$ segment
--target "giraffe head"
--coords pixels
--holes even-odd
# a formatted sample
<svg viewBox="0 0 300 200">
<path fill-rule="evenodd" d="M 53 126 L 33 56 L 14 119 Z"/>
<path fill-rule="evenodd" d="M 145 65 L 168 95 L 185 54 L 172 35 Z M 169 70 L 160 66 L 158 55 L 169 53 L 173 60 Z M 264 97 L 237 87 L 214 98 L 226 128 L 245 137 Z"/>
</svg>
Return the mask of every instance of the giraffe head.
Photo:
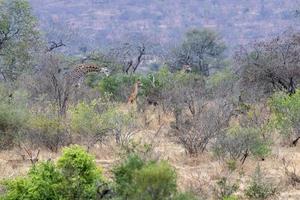
<svg viewBox="0 0 300 200">
<path fill-rule="evenodd" d="M 185 72 L 191 72 L 192 70 L 191 66 L 187 64 L 186 64 L 182 66 L 182 70 Z"/>
<path fill-rule="evenodd" d="M 137 87 L 140 88 L 142 85 L 142 83 L 139 78 L 136 82 Z"/>
</svg>

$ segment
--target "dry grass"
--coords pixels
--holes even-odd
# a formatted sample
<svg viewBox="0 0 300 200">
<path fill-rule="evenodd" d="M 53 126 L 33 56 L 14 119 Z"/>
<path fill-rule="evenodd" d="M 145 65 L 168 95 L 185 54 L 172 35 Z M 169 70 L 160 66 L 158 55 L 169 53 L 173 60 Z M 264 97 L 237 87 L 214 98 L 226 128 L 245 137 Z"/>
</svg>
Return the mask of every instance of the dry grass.
<svg viewBox="0 0 300 200">
<path fill-rule="evenodd" d="M 149 112 L 147 118 L 152 118 L 151 124 L 134 135 L 134 140 L 144 143 L 151 144 L 153 148 L 152 156 L 169 161 L 174 167 L 178 174 L 178 181 L 180 189 L 191 190 L 196 193 L 206 195 L 212 198 L 212 189 L 217 180 L 221 177 L 230 174 L 225 163 L 217 160 L 211 153 L 206 152 L 195 157 L 188 156 L 183 148 L 172 140 L 168 135 L 169 127 L 169 123 L 172 119 L 171 116 L 166 116 L 158 121 L 157 118 L 157 111 Z M 286 176 L 282 162 L 282 158 L 291 161 L 296 167 L 296 173 L 300 175 L 300 160 L 300 146 L 293 148 L 280 146 L 280 144 L 276 144 L 271 155 L 264 161 L 260 161 L 253 158 L 247 159 L 244 165 L 238 165 L 237 170 L 230 176 L 236 179 L 239 179 L 240 187 L 238 194 L 242 194 L 242 192 L 246 187 L 258 163 L 264 173 L 271 182 L 278 187 L 280 193 L 277 199 L 300 199 L 299 186 L 295 187 L 290 185 Z M 31 163 L 22 161 L 20 149 L 16 148 L 12 150 L 0 152 L 0 179 L 25 175 L 30 167 Z M 111 177 L 110 169 L 120 160 L 120 149 L 112 139 L 103 144 L 97 144 L 88 151 L 95 156 L 97 165 L 101 166 L 104 170 L 105 175 Z M 44 149 L 40 152 L 39 161 L 50 159 L 55 160 L 60 156 L 60 152 L 56 153 L 52 153 Z"/>
</svg>

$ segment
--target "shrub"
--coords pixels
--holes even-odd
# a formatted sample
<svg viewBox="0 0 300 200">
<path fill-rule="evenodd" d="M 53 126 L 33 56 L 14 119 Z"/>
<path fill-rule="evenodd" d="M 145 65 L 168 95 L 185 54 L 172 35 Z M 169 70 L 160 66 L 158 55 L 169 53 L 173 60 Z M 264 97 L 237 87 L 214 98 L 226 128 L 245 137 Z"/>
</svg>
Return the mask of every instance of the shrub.
<svg viewBox="0 0 300 200">
<path fill-rule="evenodd" d="M 62 191 L 61 189 L 63 178 L 62 176 L 56 167 L 53 162 L 44 162 L 46 163 L 41 163 L 31 168 L 30 172 L 29 172 L 27 177 L 23 178 L 17 178 L 13 180 L 5 181 L 4 184 L 6 187 L 7 192 L 3 198 L 5 200 L 22 200 L 29 199 L 33 200 L 48 199 L 60 199 L 62 196 Z"/>
<path fill-rule="evenodd" d="M 137 189 L 132 195 L 133 199 L 153 199 L 157 200 L 162 199 L 160 200 L 166 199 L 176 192 L 176 174 L 174 170 L 168 164 L 164 162 L 158 163 L 151 163 L 145 166 L 134 174 L 133 187 Z"/>
<path fill-rule="evenodd" d="M 57 165 L 50 161 L 38 164 L 32 167 L 30 171 L 26 177 L 18 178 L 11 180 L 4 181 L 6 188 L 6 194 L 1 198 L 5 200 L 21 200 L 60 199 L 96 199 L 97 188 L 98 184 L 102 182 L 101 171 L 96 166 L 93 157 L 91 156 L 79 146 L 72 146 L 63 150 L 63 155 L 58 161 Z"/>
<path fill-rule="evenodd" d="M 279 130 L 281 134 L 288 138 L 292 138 L 292 142 L 291 140 L 292 145 L 296 145 L 300 137 L 299 127 L 300 123 L 300 93 L 298 89 L 295 94 L 291 95 L 288 95 L 284 93 L 280 92 L 273 95 L 269 102 L 273 112 L 273 116 L 272 120 L 270 124 L 272 128 L 275 128 Z"/>
<path fill-rule="evenodd" d="M 123 197 L 128 197 L 132 191 L 131 184 L 132 186 L 133 180 L 134 172 L 141 169 L 145 164 L 145 162 L 136 155 L 129 155 L 129 156 L 126 160 L 126 161 L 121 164 L 114 169 L 113 172 L 115 178 L 116 186 L 116 190 L 119 195 Z"/>
<path fill-rule="evenodd" d="M 101 178 L 101 171 L 97 168 L 93 157 L 86 152 L 85 150 L 78 146 L 73 146 L 63 149 L 63 155 L 58 161 L 57 165 L 61 172 L 64 178 L 63 185 L 64 196 L 70 199 L 95 199 L 96 193 L 97 183 Z"/>
<path fill-rule="evenodd" d="M 217 181 L 216 187 L 214 189 L 215 194 L 218 199 L 226 200 L 230 200 L 236 198 L 232 195 L 238 190 L 239 187 L 237 183 L 230 183 L 226 177 L 222 177 L 221 179 Z"/>
<path fill-rule="evenodd" d="M 216 155 L 220 158 L 224 158 L 228 157 L 232 160 L 236 160 L 240 159 L 243 164 L 246 159 L 249 155 L 256 156 L 260 158 L 264 158 L 266 156 L 270 153 L 270 143 L 265 139 L 261 137 L 260 132 L 261 130 L 257 128 L 250 128 L 238 126 L 234 126 L 236 127 L 231 127 L 227 133 L 228 134 L 223 134 L 218 137 L 214 147 L 214 151 Z"/>
<path fill-rule="evenodd" d="M 28 125 L 31 133 L 27 134 L 31 142 L 38 144 L 44 145 L 45 146 L 50 150 L 54 152 L 57 152 L 60 147 L 68 144 L 70 138 L 69 137 L 66 133 L 66 131 L 65 127 L 61 118 L 54 114 L 51 114 L 46 112 L 42 114 L 41 113 L 33 114 L 32 115 L 29 121 Z"/>
<path fill-rule="evenodd" d="M 134 199 L 138 200 L 142 199 L 149 200 L 159 200 L 168 199 L 175 195 L 177 191 L 176 187 L 176 173 L 167 163 L 163 162 L 156 162 L 152 161 L 148 162 L 141 160 L 137 155 L 131 155 L 126 161 L 119 166 L 116 167 L 113 171 L 115 177 L 117 194 L 121 196 L 121 198 L 126 199 Z"/>
<path fill-rule="evenodd" d="M 0 149 L 7 149 L 12 147 L 15 139 L 19 132 L 23 131 L 26 126 L 27 121 L 29 113 L 26 107 L 26 95 L 20 91 L 16 91 L 11 94 L 8 89 L 4 86 L 0 85 L 0 97 L 1 95 L 0 105 Z"/>
<path fill-rule="evenodd" d="M 87 135 L 95 135 L 101 133 L 102 133 L 103 130 L 101 116 L 102 110 L 98 111 L 97 106 L 101 104 L 96 100 L 95 100 L 90 103 L 87 103 L 83 102 L 79 103 L 75 106 L 69 109 L 70 115 L 70 123 L 72 131 L 76 133 Z"/>
<path fill-rule="evenodd" d="M 111 94 L 112 101 L 113 100 L 118 101 L 122 101 L 122 102 L 126 101 L 130 93 L 135 82 L 139 79 L 140 79 L 140 76 L 135 74 L 134 75 L 120 74 L 114 74 L 116 75 L 109 76 L 102 79 L 100 81 L 98 85 L 99 89 L 102 94 Z"/>
<path fill-rule="evenodd" d="M 82 135 L 86 137 L 90 137 L 89 147 L 98 141 L 103 142 L 108 132 L 114 132 L 117 143 L 125 143 L 130 136 L 132 132 L 138 126 L 135 122 L 136 117 L 134 112 L 124 112 L 118 109 L 119 108 L 117 104 L 106 102 L 100 99 L 96 99 L 89 103 L 81 102 L 69 110 L 70 114 L 70 120 L 71 130 L 75 133 Z"/>
<path fill-rule="evenodd" d="M 276 188 L 275 188 L 269 183 L 265 181 L 259 165 L 258 165 L 252 178 L 252 180 L 249 186 L 247 187 L 245 193 L 248 198 L 253 199 L 261 200 L 266 199 L 275 194 Z"/>
</svg>

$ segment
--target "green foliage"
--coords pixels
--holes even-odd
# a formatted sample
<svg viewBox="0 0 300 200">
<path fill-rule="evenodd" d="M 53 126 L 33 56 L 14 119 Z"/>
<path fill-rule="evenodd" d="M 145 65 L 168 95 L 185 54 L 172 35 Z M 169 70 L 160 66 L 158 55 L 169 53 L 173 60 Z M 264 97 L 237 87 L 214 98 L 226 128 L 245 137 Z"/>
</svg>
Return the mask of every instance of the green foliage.
<svg viewBox="0 0 300 200">
<path fill-rule="evenodd" d="M 36 20 L 31 13 L 31 9 L 28 1 L 24 0 L 5 0 L 0 3 L 0 61 L 2 69 L 1 70 L 2 74 L 6 80 L 15 80 L 21 73 L 31 71 L 30 66 L 34 60 L 32 54 L 36 49 L 39 43 L 39 35 Z"/>
<path fill-rule="evenodd" d="M 135 128 L 137 124 L 135 121 L 136 117 L 134 111 L 130 112 L 126 112 L 119 110 L 118 104 L 111 103 L 100 99 L 96 99 L 89 103 L 83 102 L 79 103 L 75 106 L 69 109 L 71 130 L 75 133 L 87 136 L 92 137 L 92 144 L 98 141 L 103 141 L 107 135 L 108 132 L 114 132 L 118 143 L 122 141 L 122 134 L 132 131 L 131 129 Z"/>
<path fill-rule="evenodd" d="M 237 183 L 230 183 L 226 177 L 222 177 L 219 181 L 218 179 L 216 186 L 214 190 L 215 190 L 215 194 L 218 199 L 227 200 L 231 200 L 236 198 L 232 195 L 238 190 L 239 187 Z"/>
<path fill-rule="evenodd" d="M 163 162 L 152 162 L 154 161 L 147 162 L 135 155 L 130 155 L 126 161 L 120 165 L 116 167 L 113 171 L 115 177 L 116 185 L 116 190 L 119 195 L 124 199 L 131 199 L 142 200 L 140 199 L 151 200 L 168 199 L 175 195 L 177 190 L 176 187 L 176 173 L 167 163 Z"/>
<path fill-rule="evenodd" d="M 76 199 L 80 200 L 91 199 L 96 199 L 97 186 L 102 180 L 101 171 L 97 168 L 93 157 L 80 147 L 78 146 L 72 146 L 63 150 L 63 155 L 58 161 L 57 165 L 49 161 L 33 166 L 26 177 L 19 178 L 4 181 L 4 185 L 6 188 L 6 194 L 1 198 L 4 200 L 39 200 L 43 199 L 60 200 L 72 200 Z"/>
<path fill-rule="evenodd" d="M 274 187 L 269 183 L 265 181 L 259 165 L 258 165 L 252 178 L 252 180 L 249 186 L 247 187 L 245 193 L 248 198 L 253 199 L 261 200 L 269 198 L 269 197 L 274 195 L 276 191 L 276 188 Z"/>
<path fill-rule="evenodd" d="M 228 160 L 226 163 L 229 170 L 231 171 L 235 171 L 237 168 L 237 164 L 236 160 Z"/>
<path fill-rule="evenodd" d="M 129 195 L 132 196 L 132 199 L 159 200 L 163 200 L 169 197 L 176 192 L 176 173 L 168 164 L 164 162 L 158 163 L 151 163 L 145 166 L 141 169 L 135 172 L 134 178 L 132 187 L 137 189 L 133 194 Z"/>
<path fill-rule="evenodd" d="M 19 91 L 10 92 L 5 85 L 0 85 L 0 122 L 0 149 L 6 149 L 12 147 L 13 141 L 19 133 L 25 129 L 28 118 L 30 115 L 28 110 L 26 106 L 26 93 Z"/>
<path fill-rule="evenodd" d="M 72 107 L 69 109 L 70 115 L 70 125 L 72 130 L 76 133 L 87 135 L 93 135 L 97 134 L 102 133 L 105 128 L 106 127 L 102 126 L 103 124 L 101 116 L 101 112 L 102 111 L 98 112 L 97 107 L 102 103 L 96 100 L 95 100 L 90 103 L 82 102 L 78 103 L 76 106 Z"/>
<path fill-rule="evenodd" d="M 272 119 L 269 125 L 270 125 L 271 128 L 275 128 L 279 130 L 283 135 L 290 136 L 293 132 L 294 131 L 298 132 L 298 128 L 300 124 L 300 92 L 298 89 L 295 94 L 291 95 L 288 95 L 282 92 L 275 93 L 272 97 L 269 102 L 273 112 Z"/>
<path fill-rule="evenodd" d="M 63 149 L 63 153 L 62 157 L 58 161 L 57 166 L 61 171 L 64 177 L 63 183 L 64 187 L 63 186 L 64 196 L 68 199 L 95 199 L 96 195 L 96 189 L 97 183 L 101 178 L 101 171 L 97 167 L 95 163 L 94 158 L 90 155 L 82 148 L 78 146 L 72 146 L 67 148 Z"/>
<path fill-rule="evenodd" d="M 197 199 L 194 195 L 187 193 L 181 193 L 177 194 L 174 198 L 171 199 L 174 200 L 196 200 Z"/>
<path fill-rule="evenodd" d="M 47 147 L 50 151 L 57 152 L 59 148 L 59 147 L 67 145 L 69 141 L 69 137 L 67 133 L 65 132 L 66 128 L 64 122 L 64 120 L 55 112 L 51 110 L 51 106 L 48 105 L 46 109 L 43 110 L 43 112 L 31 112 L 31 116 L 28 120 L 27 127 L 28 131 L 27 136 L 31 137 L 30 139 L 33 143 Z"/>
<path fill-rule="evenodd" d="M 204 75 L 209 75 L 209 70 L 208 66 L 220 67 L 223 59 L 223 54 L 226 48 L 223 41 L 222 41 L 217 33 L 211 30 L 207 29 L 192 29 L 186 33 L 185 38 L 180 47 L 174 50 L 175 65 L 177 69 L 181 69 L 182 65 L 189 64 L 194 72 L 202 73 Z"/>
<path fill-rule="evenodd" d="M 119 195 L 123 197 L 127 197 L 131 194 L 133 189 L 131 186 L 133 184 L 134 172 L 140 170 L 145 164 L 145 162 L 140 158 L 136 155 L 129 155 L 127 159 L 113 170 L 114 175 L 116 184 L 116 190 Z"/>
<path fill-rule="evenodd" d="M 59 171 L 57 169 L 53 162 L 46 162 L 45 163 L 41 163 L 31 168 L 30 172 L 29 172 L 27 177 L 21 178 L 17 178 L 13 180 L 5 181 L 4 184 L 6 187 L 7 192 L 3 198 L 5 200 L 24 200 L 31 199 L 29 200 L 54 199 L 52 200 L 58 199 L 62 199 L 62 190 L 61 190 L 63 178 Z"/>
<path fill-rule="evenodd" d="M 207 83 L 210 88 L 214 88 L 218 87 L 222 84 L 223 84 L 228 81 L 236 80 L 236 78 L 232 72 L 228 69 L 226 67 L 226 69 L 219 71 L 218 71 L 209 77 Z"/>
<path fill-rule="evenodd" d="M 141 78 L 140 76 L 135 74 L 131 75 L 125 74 L 119 73 L 121 74 L 115 74 L 111 76 L 105 77 L 101 79 L 98 85 L 99 91 L 103 94 L 107 93 L 110 94 L 112 99 L 116 101 L 125 101 L 127 98 L 132 89 L 133 85 L 135 84 L 137 80 Z"/>
<path fill-rule="evenodd" d="M 233 195 L 227 197 L 225 197 L 221 200 L 238 200 L 238 197 L 237 197 Z"/>
<path fill-rule="evenodd" d="M 253 155 L 259 158 L 263 158 L 269 154 L 271 150 L 270 147 L 270 142 L 265 139 L 261 136 L 261 130 L 257 128 L 251 128 L 238 126 L 234 126 L 229 129 L 227 133 L 223 135 L 218 138 L 214 148 L 214 151 L 218 157 L 223 157 L 229 156 L 230 159 L 235 160 L 241 159 L 245 154 Z"/>
</svg>

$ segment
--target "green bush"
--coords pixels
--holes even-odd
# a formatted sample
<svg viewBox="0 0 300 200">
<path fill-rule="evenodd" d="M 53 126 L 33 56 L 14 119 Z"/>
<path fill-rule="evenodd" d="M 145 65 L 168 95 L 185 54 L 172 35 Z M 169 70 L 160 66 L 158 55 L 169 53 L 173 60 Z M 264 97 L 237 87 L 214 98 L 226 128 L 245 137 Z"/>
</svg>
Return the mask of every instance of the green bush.
<svg viewBox="0 0 300 200">
<path fill-rule="evenodd" d="M 17 135 L 26 128 L 26 124 L 29 117 L 29 112 L 26 106 L 26 94 L 23 93 L 25 92 L 15 91 L 11 93 L 4 85 L 0 85 L 0 149 L 7 149 L 12 147 Z"/>
<path fill-rule="evenodd" d="M 263 175 L 259 166 L 257 166 L 254 174 L 252 178 L 252 180 L 250 184 L 246 189 L 245 193 L 247 197 L 251 199 L 262 200 L 266 199 L 275 194 L 276 188 L 266 181 L 264 179 Z"/>
<path fill-rule="evenodd" d="M 135 119 L 136 117 L 134 112 L 124 112 L 118 109 L 118 104 L 114 103 L 106 102 L 100 99 L 94 99 L 91 103 L 87 103 L 83 102 L 79 103 L 75 106 L 69 109 L 70 117 L 70 125 L 72 132 L 78 134 L 83 135 L 86 137 L 91 137 L 91 141 L 89 145 L 93 145 L 97 141 L 103 142 L 108 132 L 114 132 L 116 139 L 117 143 L 122 142 L 122 133 L 129 132 L 136 127 Z"/>
<path fill-rule="evenodd" d="M 270 105 L 272 109 L 272 119 L 270 123 L 270 127 L 279 130 L 279 132 L 287 138 L 292 138 L 294 144 L 292 145 L 296 145 L 297 141 L 296 139 L 300 137 L 299 131 L 298 128 L 300 124 L 300 92 L 298 89 L 295 94 L 291 95 L 286 94 L 281 92 L 275 93 L 270 100 Z M 293 139 L 292 137 L 294 133 L 294 137 Z"/>
<path fill-rule="evenodd" d="M 45 112 L 43 113 L 38 113 L 34 114 L 32 113 L 28 123 L 27 125 L 30 131 L 27 135 L 30 139 L 31 142 L 42 145 L 46 147 L 50 150 L 54 152 L 57 152 L 60 147 L 68 144 L 70 138 L 68 136 L 65 131 L 66 129 L 61 118 L 58 115 Z"/>
<path fill-rule="evenodd" d="M 61 199 L 62 195 L 63 195 L 61 187 L 62 187 L 62 183 L 63 179 L 62 174 L 58 170 L 55 165 L 51 162 L 44 162 L 46 163 L 41 163 L 33 167 L 28 174 L 28 176 L 24 178 L 17 178 L 13 180 L 5 181 L 4 184 L 6 187 L 7 193 L 3 196 L 3 200 L 27 200 L 56 199 Z"/>
<path fill-rule="evenodd" d="M 225 158 L 229 157 L 229 159 L 234 160 L 242 159 L 240 160 L 243 161 L 244 156 L 252 155 L 259 158 L 263 158 L 269 154 L 271 150 L 270 147 L 270 142 L 264 138 L 260 135 L 261 130 L 258 128 L 252 128 L 237 126 L 235 126 L 230 128 L 226 134 L 223 134 L 218 137 L 214 147 L 214 151 L 216 155 L 220 158 Z"/>
<path fill-rule="evenodd" d="M 122 163 L 113 170 L 113 172 L 115 179 L 116 186 L 116 190 L 119 195 L 123 197 L 127 197 L 131 194 L 133 189 L 131 186 L 133 183 L 134 172 L 140 170 L 145 164 L 145 162 L 140 158 L 136 155 L 129 155 L 129 157 Z"/>
<path fill-rule="evenodd" d="M 97 109 L 97 105 L 98 107 L 99 103 L 96 99 L 90 103 L 83 102 L 79 103 L 75 106 L 69 109 L 70 117 L 70 122 L 71 130 L 75 133 L 86 135 L 95 135 L 101 133 L 106 128 L 102 127 L 101 110 L 100 113 Z"/>
<path fill-rule="evenodd" d="M 110 94 L 112 99 L 113 100 L 118 101 L 122 101 L 122 102 L 126 101 L 133 87 L 137 80 L 141 78 L 141 76 L 136 74 L 132 75 L 124 74 L 120 73 L 122 74 L 115 74 L 111 76 L 105 77 L 101 79 L 98 85 L 99 91 L 103 94 Z"/>
<path fill-rule="evenodd" d="M 91 199 L 96 199 L 97 188 L 97 184 L 102 182 L 101 171 L 96 166 L 93 157 L 88 154 L 85 150 L 78 146 L 72 146 L 63 150 L 63 155 L 58 161 L 57 165 L 50 161 L 38 164 L 32 167 L 30 171 L 26 177 L 4 181 L 4 185 L 6 188 L 6 194 L 0 198 L 6 200 L 39 200 L 43 199 L 60 200 L 64 199 L 68 200 L 72 200 L 76 199 L 80 200 Z"/>
<path fill-rule="evenodd" d="M 63 185 L 64 197 L 67 197 L 67 199 L 95 199 L 96 195 L 96 191 L 97 183 L 101 178 L 101 171 L 97 167 L 95 163 L 94 158 L 85 151 L 85 150 L 78 146 L 71 146 L 71 147 L 63 149 L 63 153 L 62 157 L 58 161 L 57 166 L 60 170 L 64 178 Z"/>
<path fill-rule="evenodd" d="M 142 199 L 149 200 L 160 200 L 169 199 L 175 196 L 177 191 L 176 187 L 176 173 L 167 163 L 163 162 L 156 162 L 152 161 L 148 162 L 144 161 L 135 155 L 131 155 L 126 161 L 119 166 L 116 167 L 113 171 L 115 177 L 116 187 L 117 194 L 123 199 L 142 200 Z"/>
<path fill-rule="evenodd" d="M 176 192 L 176 173 L 168 164 L 164 162 L 159 163 L 152 163 L 148 164 L 141 169 L 136 172 L 135 171 L 132 188 L 136 188 L 136 191 L 130 195 L 134 199 L 157 200 L 162 200 L 166 199 Z"/>
</svg>

